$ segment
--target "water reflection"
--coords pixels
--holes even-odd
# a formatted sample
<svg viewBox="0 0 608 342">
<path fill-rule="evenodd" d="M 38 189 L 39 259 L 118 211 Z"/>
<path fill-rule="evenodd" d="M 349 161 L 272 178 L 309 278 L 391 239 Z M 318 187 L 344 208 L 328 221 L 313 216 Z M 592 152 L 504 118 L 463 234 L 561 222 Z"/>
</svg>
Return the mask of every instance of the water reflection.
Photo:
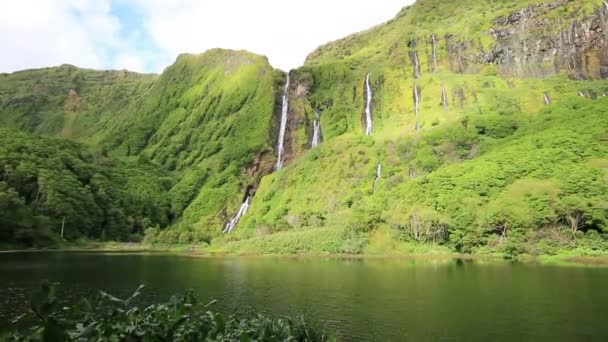
<svg viewBox="0 0 608 342">
<path fill-rule="evenodd" d="M 534 265 L 482 263 L 466 260 L 438 259 L 430 260 L 408 259 L 272 258 L 195 258 L 184 256 L 166 255 L 65 253 L 2 254 L 0 261 L 0 325 L 6 325 L 7 318 L 27 309 L 27 299 L 43 278 L 63 283 L 62 293 L 72 298 L 78 298 L 100 288 L 125 298 L 140 284 L 147 285 L 142 301 L 147 302 L 165 300 L 173 293 L 194 289 L 204 301 L 218 300 L 216 308 L 221 311 L 242 313 L 260 311 L 275 315 L 304 316 L 328 323 L 326 328 L 344 340 L 457 340 L 476 341 L 499 340 L 556 340 L 605 339 L 608 335 L 604 320 L 608 315 L 608 293 L 601 290 L 608 280 L 608 268 L 551 267 Z"/>
</svg>

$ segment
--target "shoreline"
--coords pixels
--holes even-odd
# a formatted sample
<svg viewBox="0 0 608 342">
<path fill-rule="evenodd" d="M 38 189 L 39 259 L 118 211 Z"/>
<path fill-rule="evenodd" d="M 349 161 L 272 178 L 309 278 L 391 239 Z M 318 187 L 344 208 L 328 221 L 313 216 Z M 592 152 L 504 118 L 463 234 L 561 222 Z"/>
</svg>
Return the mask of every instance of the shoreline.
<svg viewBox="0 0 608 342">
<path fill-rule="evenodd" d="M 196 258 L 241 258 L 245 259 L 262 258 L 311 259 L 373 260 L 391 259 L 398 260 L 456 260 L 498 263 L 511 263 L 572 266 L 608 266 L 608 254 L 596 256 L 574 255 L 540 255 L 536 256 L 526 255 L 513 259 L 507 259 L 500 255 L 486 254 L 468 254 L 439 252 L 415 253 L 355 254 L 259 254 L 251 253 L 247 254 L 208 252 L 188 246 L 180 245 L 173 245 L 153 246 L 137 244 L 107 245 L 100 246 L 68 247 L 41 249 L 14 249 L 0 250 L 0 254 L 39 253 L 78 253 L 155 254 L 168 254 L 186 256 Z"/>
</svg>

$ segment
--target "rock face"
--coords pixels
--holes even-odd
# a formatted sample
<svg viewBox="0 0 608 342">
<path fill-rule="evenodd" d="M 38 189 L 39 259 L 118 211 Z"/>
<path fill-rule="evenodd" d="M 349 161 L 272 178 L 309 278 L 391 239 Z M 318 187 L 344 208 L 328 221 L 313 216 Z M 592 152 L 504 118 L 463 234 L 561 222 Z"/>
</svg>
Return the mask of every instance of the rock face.
<svg viewBox="0 0 608 342">
<path fill-rule="evenodd" d="M 562 9 L 573 0 L 559 0 L 539 5 L 532 5 L 496 18 L 490 32 L 495 41 L 494 47 L 489 51 L 485 51 L 473 41 L 459 40 L 450 35 L 445 37 L 450 69 L 455 72 L 476 72 L 482 64 L 496 64 L 502 74 L 520 77 L 545 77 L 564 71 L 573 79 L 602 79 L 608 77 L 608 6 L 597 7 L 591 14 L 581 19 L 573 16 L 551 16 L 550 13 Z"/>
</svg>

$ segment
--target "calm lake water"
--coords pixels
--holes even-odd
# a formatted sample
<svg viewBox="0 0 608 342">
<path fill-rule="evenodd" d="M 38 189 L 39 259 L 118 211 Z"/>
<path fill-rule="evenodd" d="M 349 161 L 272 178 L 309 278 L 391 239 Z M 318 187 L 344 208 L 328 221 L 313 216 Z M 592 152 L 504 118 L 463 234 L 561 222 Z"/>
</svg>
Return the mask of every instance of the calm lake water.
<svg viewBox="0 0 608 342">
<path fill-rule="evenodd" d="M 73 299 L 90 294 L 97 289 L 103 289 L 117 296 L 127 296 L 140 284 L 146 285 L 142 301 L 166 300 L 173 293 L 182 293 L 192 288 L 205 300 L 218 299 L 216 310 L 228 313 L 244 313 L 259 311 L 274 315 L 303 316 L 325 323 L 328 331 L 344 341 L 608 341 L 608 267 L 564 267 L 514 264 L 492 264 L 455 260 L 430 261 L 390 259 L 254 258 L 197 258 L 175 255 L 72 253 L 20 253 L 16 254 L 0 254 L 0 327 L 6 328 L 8 319 L 27 309 L 29 297 L 43 279 L 61 282 L 61 294 Z"/>
</svg>

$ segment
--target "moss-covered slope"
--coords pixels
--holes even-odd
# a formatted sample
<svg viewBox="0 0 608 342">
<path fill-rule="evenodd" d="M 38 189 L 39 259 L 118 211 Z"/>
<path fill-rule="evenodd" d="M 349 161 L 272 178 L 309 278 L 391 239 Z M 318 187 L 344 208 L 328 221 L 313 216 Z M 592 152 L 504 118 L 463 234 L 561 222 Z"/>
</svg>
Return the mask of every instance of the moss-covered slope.
<svg viewBox="0 0 608 342">
<path fill-rule="evenodd" d="M 336 228 L 345 243 L 332 245 L 331 252 L 400 249 L 409 242 L 448 245 L 453 251 L 553 252 L 562 248 L 588 247 L 576 233 L 600 234 L 597 241 L 606 250 L 604 230 L 608 228 L 606 162 L 608 157 L 606 109 L 606 66 L 608 9 L 602 1 L 462 1 L 419 0 L 388 23 L 319 48 L 308 57 L 306 65 L 292 73 L 292 117 L 300 118 L 294 138 L 302 156 L 285 169 L 264 179 L 251 208 L 238 233 L 223 242 L 253 238 L 251 244 L 258 244 L 269 234 L 280 233 L 270 239 L 285 252 L 308 251 L 299 244 L 282 245 L 301 229 L 318 228 L 319 244 Z M 371 73 L 374 136 L 365 138 L 365 74 Z M 320 147 L 304 152 L 309 148 L 314 112 L 319 112 L 325 141 Z M 224 245 L 220 250 L 248 250 L 246 241 Z M 390 236 L 376 249 L 378 232 Z M 383 169 L 378 179 L 378 164 Z"/>
<path fill-rule="evenodd" d="M 183 55 L 160 76 L 118 72 L 83 70 L 68 66 L 20 72 L 0 76 L 0 123 L 5 126 L 15 127 L 30 132 L 69 138 L 82 142 L 94 154 L 111 156 L 115 159 L 154 165 L 170 177 L 167 189 L 158 193 L 170 204 L 169 220 L 152 222 L 162 227 L 178 225 L 189 231 L 196 229 L 198 238 L 205 239 L 220 234 L 225 221 L 237 211 L 245 193 L 256 185 L 260 178 L 271 171 L 274 160 L 273 151 L 276 138 L 276 102 L 281 98 L 277 94 L 284 81 L 284 75 L 270 67 L 266 58 L 246 52 L 215 49 L 200 55 Z M 24 189 L 15 189 L 24 197 Z"/>
</svg>

